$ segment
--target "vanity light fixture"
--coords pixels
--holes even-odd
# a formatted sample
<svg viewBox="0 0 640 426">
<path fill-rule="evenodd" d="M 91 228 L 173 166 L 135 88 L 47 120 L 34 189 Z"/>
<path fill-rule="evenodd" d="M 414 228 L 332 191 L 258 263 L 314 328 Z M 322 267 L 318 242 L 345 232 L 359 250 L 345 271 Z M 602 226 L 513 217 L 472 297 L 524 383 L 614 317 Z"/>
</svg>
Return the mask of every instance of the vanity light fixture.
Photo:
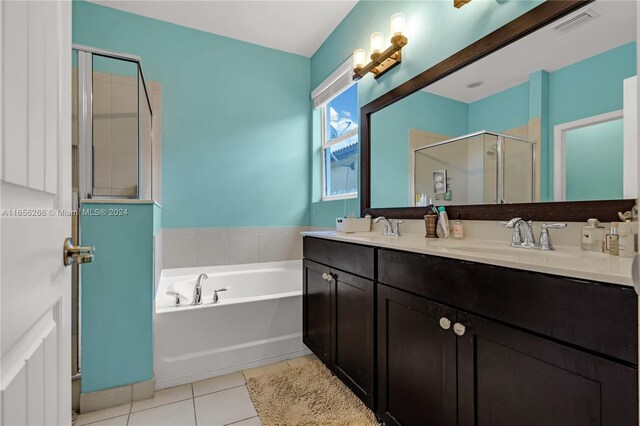
<svg viewBox="0 0 640 426">
<path fill-rule="evenodd" d="M 374 78 L 378 78 L 391 69 L 401 63 L 402 59 L 401 49 L 409 42 L 403 34 L 405 25 L 405 15 L 402 13 L 396 13 L 391 18 L 391 45 L 385 49 L 384 36 L 381 32 L 376 32 L 370 35 L 370 57 L 371 61 L 365 64 L 366 60 L 366 54 L 364 49 L 356 49 L 354 52 L 354 69 L 353 80 L 359 80 L 370 72 L 374 74 Z"/>
</svg>

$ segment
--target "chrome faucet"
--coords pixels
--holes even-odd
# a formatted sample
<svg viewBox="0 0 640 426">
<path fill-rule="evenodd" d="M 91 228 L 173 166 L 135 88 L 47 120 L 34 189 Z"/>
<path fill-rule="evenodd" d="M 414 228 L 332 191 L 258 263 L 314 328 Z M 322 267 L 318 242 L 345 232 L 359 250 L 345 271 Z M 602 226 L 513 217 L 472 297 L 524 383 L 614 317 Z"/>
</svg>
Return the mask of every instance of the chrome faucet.
<svg viewBox="0 0 640 426">
<path fill-rule="evenodd" d="M 195 284 L 193 294 L 192 301 L 191 305 L 198 305 L 202 303 L 202 282 L 203 280 L 208 278 L 207 274 L 203 273 L 198 276 L 198 277 Z"/>
<path fill-rule="evenodd" d="M 503 223 L 506 228 L 513 228 L 511 247 L 531 248 L 535 247 L 535 239 L 532 227 L 534 222 L 522 220 L 524 219 L 517 217 L 505 223 Z M 524 232 L 524 240 L 521 238 Z"/>
<path fill-rule="evenodd" d="M 383 235 L 388 236 L 396 237 L 400 236 L 399 225 L 405 221 L 401 220 L 390 220 L 382 216 L 373 219 L 374 223 L 382 222 L 384 226 Z"/>
<path fill-rule="evenodd" d="M 511 247 L 518 248 L 549 250 L 554 250 L 548 230 L 552 228 L 567 228 L 567 223 L 541 224 L 541 232 L 539 240 L 539 244 L 536 244 L 533 232 L 533 222 L 523 220 L 522 218 L 516 217 L 507 222 L 500 223 L 507 228 L 513 228 Z"/>
</svg>

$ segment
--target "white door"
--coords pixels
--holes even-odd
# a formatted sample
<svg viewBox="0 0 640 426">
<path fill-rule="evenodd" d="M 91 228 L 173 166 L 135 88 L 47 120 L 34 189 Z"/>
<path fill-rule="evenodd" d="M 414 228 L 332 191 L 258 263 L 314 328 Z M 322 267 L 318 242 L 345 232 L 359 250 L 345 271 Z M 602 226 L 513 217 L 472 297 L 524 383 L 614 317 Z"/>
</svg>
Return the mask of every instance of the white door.
<svg viewBox="0 0 640 426">
<path fill-rule="evenodd" d="M 0 351 L 0 390 L 1 394 L 0 421 L 1 425 L 65 425 L 71 423 L 70 339 L 71 269 L 63 266 L 62 248 L 65 238 L 71 235 L 71 218 L 55 214 L 71 207 L 71 2 L 1 1 L 0 6 L 0 40 L 1 46 L 0 89 L 1 99 L 0 208 L 2 212 L 0 228 Z"/>
</svg>

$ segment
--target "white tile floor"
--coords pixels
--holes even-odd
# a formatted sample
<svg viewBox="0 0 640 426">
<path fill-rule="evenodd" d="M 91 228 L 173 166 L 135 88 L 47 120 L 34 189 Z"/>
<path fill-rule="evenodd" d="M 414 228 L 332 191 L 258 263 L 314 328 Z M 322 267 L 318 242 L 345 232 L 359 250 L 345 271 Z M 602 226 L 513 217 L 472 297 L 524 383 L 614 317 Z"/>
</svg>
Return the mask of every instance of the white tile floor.
<svg viewBox="0 0 640 426">
<path fill-rule="evenodd" d="M 157 391 L 153 398 L 103 410 L 80 415 L 73 426 L 93 425 L 134 426 L 196 425 L 201 426 L 261 426 L 261 422 L 250 398 L 246 386 L 246 379 L 292 367 L 296 367 L 317 358 L 311 355 L 217 377 L 198 382 Z"/>
</svg>

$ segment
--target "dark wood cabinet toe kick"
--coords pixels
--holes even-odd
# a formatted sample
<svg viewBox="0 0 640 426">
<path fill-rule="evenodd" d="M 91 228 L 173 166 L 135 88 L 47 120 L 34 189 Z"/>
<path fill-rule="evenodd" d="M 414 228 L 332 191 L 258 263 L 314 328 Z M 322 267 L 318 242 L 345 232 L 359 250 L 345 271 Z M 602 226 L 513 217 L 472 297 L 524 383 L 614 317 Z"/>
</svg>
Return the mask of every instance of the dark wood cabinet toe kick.
<svg viewBox="0 0 640 426">
<path fill-rule="evenodd" d="M 304 241 L 303 341 L 386 425 L 450 425 L 629 426 L 638 424 L 638 302 L 633 288 L 537 273 L 408 252 L 378 248 L 307 236 Z"/>
</svg>

